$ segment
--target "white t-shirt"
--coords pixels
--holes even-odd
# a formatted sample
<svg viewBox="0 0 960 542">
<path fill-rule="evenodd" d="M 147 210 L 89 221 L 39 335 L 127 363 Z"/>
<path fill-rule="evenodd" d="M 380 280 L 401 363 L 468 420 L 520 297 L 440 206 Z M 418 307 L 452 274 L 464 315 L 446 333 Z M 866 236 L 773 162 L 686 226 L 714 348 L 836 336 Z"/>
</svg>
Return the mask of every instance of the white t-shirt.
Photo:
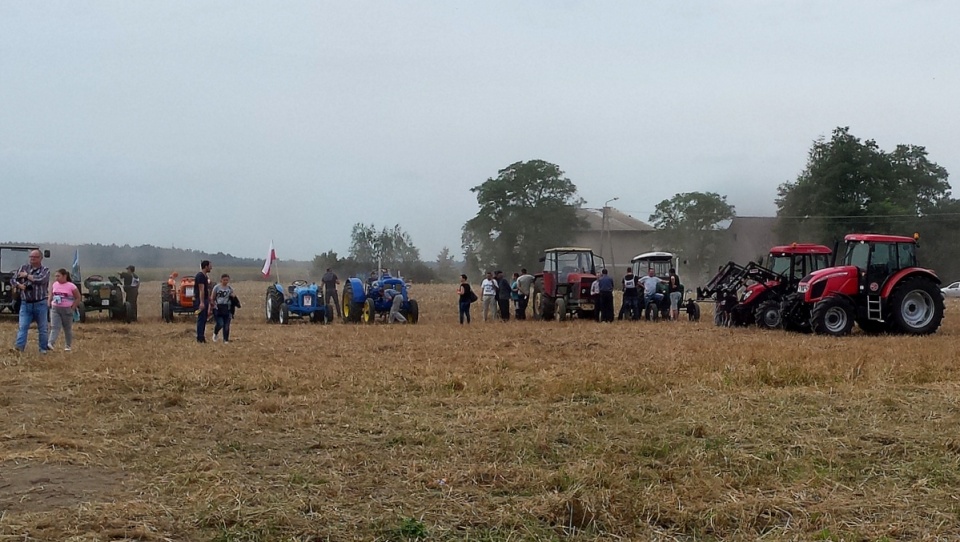
<svg viewBox="0 0 960 542">
<path fill-rule="evenodd" d="M 649 296 L 656 293 L 657 285 L 661 282 L 659 278 L 655 276 L 648 276 L 641 277 L 638 281 L 643 287 L 645 296 Z"/>
<path fill-rule="evenodd" d="M 491 296 L 496 294 L 496 281 L 492 279 L 484 279 L 481 284 L 482 294 L 483 296 L 491 295 Z"/>
</svg>

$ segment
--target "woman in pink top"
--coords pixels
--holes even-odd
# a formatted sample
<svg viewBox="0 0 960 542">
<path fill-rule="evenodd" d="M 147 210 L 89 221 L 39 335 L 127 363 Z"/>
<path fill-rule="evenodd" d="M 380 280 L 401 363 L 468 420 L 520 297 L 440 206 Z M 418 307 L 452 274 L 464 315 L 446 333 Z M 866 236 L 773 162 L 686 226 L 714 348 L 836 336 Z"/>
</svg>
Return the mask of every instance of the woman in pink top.
<svg viewBox="0 0 960 542">
<path fill-rule="evenodd" d="M 64 330 L 65 340 L 65 351 L 71 351 L 73 336 L 72 332 L 73 314 L 82 302 L 82 297 L 77 287 L 71 280 L 69 272 L 61 268 L 55 273 L 55 279 L 50 288 L 48 305 L 51 309 L 52 328 L 48 346 L 48 350 L 52 350 L 56 342 L 61 328 Z"/>
</svg>

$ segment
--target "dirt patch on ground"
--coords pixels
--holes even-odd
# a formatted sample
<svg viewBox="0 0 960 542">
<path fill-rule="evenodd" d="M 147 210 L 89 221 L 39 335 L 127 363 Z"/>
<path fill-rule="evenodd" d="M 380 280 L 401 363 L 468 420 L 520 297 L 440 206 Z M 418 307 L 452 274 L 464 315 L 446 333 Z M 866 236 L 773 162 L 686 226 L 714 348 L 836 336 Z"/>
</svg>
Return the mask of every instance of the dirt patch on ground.
<svg viewBox="0 0 960 542">
<path fill-rule="evenodd" d="M 84 502 L 97 502 L 121 488 L 125 478 L 125 474 L 86 466 L 27 463 L 5 462 L 0 464 L 0 515 L 6 512 L 43 512 L 58 509 L 74 507 Z"/>
</svg>

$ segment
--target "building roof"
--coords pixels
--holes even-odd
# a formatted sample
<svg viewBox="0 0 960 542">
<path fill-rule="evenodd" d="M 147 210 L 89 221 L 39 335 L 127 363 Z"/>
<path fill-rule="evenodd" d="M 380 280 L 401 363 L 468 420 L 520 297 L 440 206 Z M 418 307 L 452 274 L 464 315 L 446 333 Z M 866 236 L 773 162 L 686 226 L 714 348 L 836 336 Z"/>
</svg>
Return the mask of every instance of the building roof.
<svg viewBox="0 0 960 542">
<path fill-rule="evenodd" d="M 587 224 L 585 231 L 652 231 L 656 229 L 652 226 L 612 207 L 607 207 L 607 227 L 603 228 L 603 209 L 585 208 L 578 209 L 578 214 Z"/>
</svg>

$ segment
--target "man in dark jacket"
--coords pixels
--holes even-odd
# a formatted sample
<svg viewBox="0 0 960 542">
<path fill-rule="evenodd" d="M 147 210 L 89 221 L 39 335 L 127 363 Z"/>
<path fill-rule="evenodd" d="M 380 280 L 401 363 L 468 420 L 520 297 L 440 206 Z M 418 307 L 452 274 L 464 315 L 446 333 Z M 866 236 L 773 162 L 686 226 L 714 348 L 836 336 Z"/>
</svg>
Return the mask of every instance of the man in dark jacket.
<svg viewBox="0 0 960 542">
<path fill-rule="evenodd" d="M 504 276 L 503 272 L 498 270 L 495 275 L 498 287 L 497 292 L 497 300 L 500 313 L 501 321 L 505 322 L 510 319 L 511 286 L 509 280 Z"/>
<path fill-rule="evenodd" d="M 614 322 L 614 317 L 613 311 L 614 307 L 613 294 L 615 285 L 613 279 L 609 275 L 607 269 L 603 268 L 601 272 L 601 276 L 598 280 L 599 298 L 597 305 L 600 315 L 600 322 Z"/>
</svg>

